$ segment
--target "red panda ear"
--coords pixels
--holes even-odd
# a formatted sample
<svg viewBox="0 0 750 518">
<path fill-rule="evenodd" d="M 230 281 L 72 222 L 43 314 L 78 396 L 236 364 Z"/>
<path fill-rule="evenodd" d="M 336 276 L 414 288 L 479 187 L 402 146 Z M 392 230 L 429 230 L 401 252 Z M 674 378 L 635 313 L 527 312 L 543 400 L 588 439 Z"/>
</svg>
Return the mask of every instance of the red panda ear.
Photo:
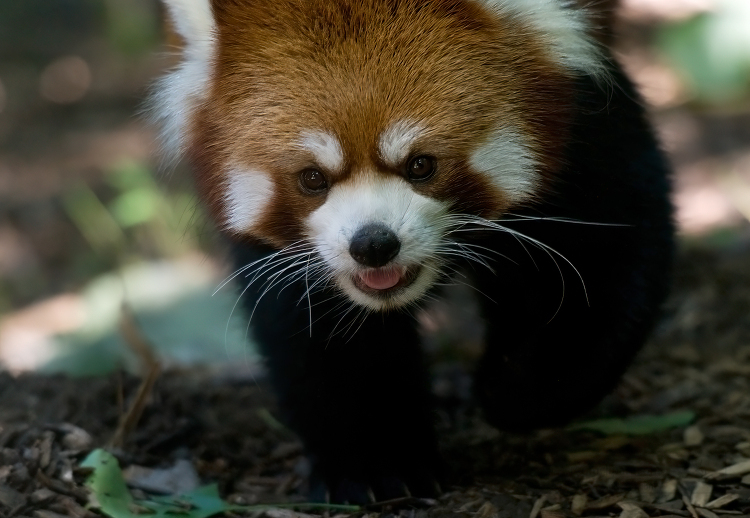
<svg viewBox="0 0 750 518">
<path fill-rule="evenodd" d="M 173 27 L 184 40 L 181 61 L 178 67 L 160 81 L 151 98 L 152 119 L 160 126 L 163 151 L 169 162 L 175 161 L 186 149 L 193 117 L 198 106 L 205 100 L 211 78 L 211 66 L 215 49 L 216 29 L 211 0 L 163 0 L 169 12 Z"/>
<path fill-rule="evenodd" d="M 621 0 L 576 0 L 578 5 L 587 11 L 591 20 L 591 25 L 593 29 L 593 33 L 597 40 L 606 46 L 611 46 L 612 41 L 617 10 Z"/>
<path fill-rule="evenodd" d="M 209 48 L 210 44 L 214 37 L 215 24 L 210 0 L 163 0 L 170 14 L 175 29 L 184 39 L 188 46 L 196 46 Z"/>
<path fill-rule="evenodd" d="M 608 74 L 606 60 L 601 45 L 591 33 L 593 28 L 588 7 L 581 7 L 602 0 L 577 0 L 573 2 L 565 0 L 475 0 L 499 14 L 516 20 L 532 29 L 543 39 L 554 61 L 566 69 L 592 76 L 599 79 L 606 79 Z M 604 3 L 613 3 L 613 0 L 604 0 Z"/>
</svg>

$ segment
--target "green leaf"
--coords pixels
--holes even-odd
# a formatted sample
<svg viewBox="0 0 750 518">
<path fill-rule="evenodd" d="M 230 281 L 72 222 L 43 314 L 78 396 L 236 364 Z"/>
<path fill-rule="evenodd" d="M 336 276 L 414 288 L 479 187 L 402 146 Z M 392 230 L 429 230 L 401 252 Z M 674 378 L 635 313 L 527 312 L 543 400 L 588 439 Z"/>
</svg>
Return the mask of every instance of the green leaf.
<svg viewBox="0 0 750 518">
<path fill-rule="evenodd" d="M 63 196 L 63 205 L 68 216 L 74 223 L 93 249 L 103 254 L 111 253 L 113 246 L 116 250 L 124 244 L 125 238 L 121 228 L 93 190 L 86 183 L 80 182 L 72 188 L 66 191 Z"/>
<path fill-rule="evenodd" d="M 101 448 L 91 452 L 82 463 L 80 467 L 88 467 L 94 470 L 86 482 L 92 493 L 92 506 L 98 509 L 105 515 L 111 518 L 141 518 L 145 516 L 156 518 L 206 518 L 229 511 L 256 511 L 273 508 L 309 508 L 353 513 L 362 510 L 357 506 L 326 504 L 297 504 L 274 506 L 262 505 L 250 506 L 230 505 L 221 500 L 216 484 L 207 485 L 182 495 L 160 496 L 152 497 L 148 500 L 134 500 L 130 494 L 116 458 Z"/>
<path fill-rule="evenodd" d="M 170 516 L 181 515 L 191 518 L 206 518 L 226 511 L 247 509 L 247 506 L 230 505 L 221 500 L 217 484 L 212 484 L 205 486 L 183 495 L 163 497 L 155 497 L 147 504 L 159 512 L 169 513 Z"/>
<path fill-rule="evenodd" d="M 716 9 L 685 20 L 665 25 L 658 29 L 657 45 L 660 51 L 688 82 L 690 88 L 700 101 L 712 104 L 723 104 L 740 101 L 750 93 L 750 3 L 746 0 L 718 0 Z"/>
<path fill-rule="evenodd" d="M 90 453 L 82 463 L 81 467 L 89 467 L 95 469 L 85 484 L 91 489 L 95 500 L 94 507 L 98 508 L 107 515 L 113 518 L 130 518 L 137 516 L 131 511 L 135 508 L 133 499 L 128 490 L 117 460 L 114 456 L 102 449 L 96 449 Z"/>
<path fill-rule="evenodd" d="M 148 501 L 135 501 L 130 494 L 116 458 L 104 450 L 98 449 L 91 452 L 83 462 L 81 467 L 90 467 L 95 469 L 85 484 L 91 489 L 95 501 L 94 506 L 110 518 L 136 518 L 146 515 L 158 518 L 181 516 L 188 518 L 206 518 L 226 511 L 243 509 L 245 507 L 228 505 L 220 499 L 217 485 L 205 486 L 187 494 L 164 497 L 156 497 Z"/>
<path fill-rule="evenodd" d="M 159 206 L 162 200 L 158 191 L 148 188 L 138 188 L 122 194 L 111 203 L 110 208 L 112 214 L 122 228 L 126 228 L 147 222 L 153 219 L 158 213 Z"/>
<path fill-rule="evenodd" d="M 624 419 L 616 418 L 601 419 L 576 423 L 569 426 L 567 430 L 587 430 L 599 432 L 608 435 L 648 435 L 677 427 L 688 426 L 695 418 L 695 413 L 691 411 L 679 411 L 659 416 L 651 415 L 636 415 Z"/>
</svg>

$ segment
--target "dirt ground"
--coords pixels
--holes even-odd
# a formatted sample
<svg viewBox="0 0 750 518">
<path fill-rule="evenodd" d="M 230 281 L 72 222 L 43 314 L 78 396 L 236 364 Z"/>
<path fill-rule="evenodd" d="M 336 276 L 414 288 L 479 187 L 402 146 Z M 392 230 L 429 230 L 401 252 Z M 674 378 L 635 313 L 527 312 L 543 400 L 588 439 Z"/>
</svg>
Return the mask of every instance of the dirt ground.
<svg viewBox="0 0 750 518">
<path fill-rule="evenodd" d="M 452 470 L 452 483 L 437 502 L 405 501 L 386 506 L 374 505 L 360 512 L 374 515 L 554 518 L 581 516 L 619 516 L 623 518 L 670 516 L 713 518 L 722 515 L 750 515 L 750 347 L 750 242 L 721 252 L 696 249 L 683 252 L 676 273 L 676 286 L 659 329 L 615 391 L 594 414 L 608 415 L 662 414 L 692 409 L 697 415 L 691 425 L 639 435 L 603 434 L 578 430 L 544 430 L 525 436 L 501 433 L 483 424 L 478 411 L 465 396 L 454 365 L 439 365 L 436 386 L 441 386 L 437 415 L 443 453 Z M 274 402 L 262 379 L 221 379 L 195 371 L 168 373 L 157 380 L 140 421 L 114 452 L 124 467 L 166 468 L 187 462 L 203 482 L 218 481 L 221 494 L 231 502 L 246 504 L 302 502 L 305 464 L 298 441 L 274 419 Z M 90 449 L 110 444 L 121 417 L 138 392 L 139 380 L 126 376 L 78 380 L 53 377 L 1 375 L 0 390 L 0 515 L 10 517 L 93 516 L 85 507 L 89 496 L 82 483 L 86 473 L 76 466 Z"/>
</svg>

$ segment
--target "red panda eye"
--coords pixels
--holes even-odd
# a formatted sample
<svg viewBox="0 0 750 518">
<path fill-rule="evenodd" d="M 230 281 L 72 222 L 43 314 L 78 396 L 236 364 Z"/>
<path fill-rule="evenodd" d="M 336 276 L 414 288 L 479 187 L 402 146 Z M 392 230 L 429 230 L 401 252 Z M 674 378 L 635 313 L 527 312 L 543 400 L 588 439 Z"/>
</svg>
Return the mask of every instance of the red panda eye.
<svg viewBox="0 0 750 518">
<path fill-rule="evenodd" d="M 304 191 L 305 191 L 311 194 L 316 194 L 324 191 L 327 189 L 328 185 L 326 178 L 320 171 L 313 169 L 305 169 L 300 174 L 300 183 Z"/>
<path fill-rule="evenodd" d="M 410 180 L 416 182 L 428 180 L 434 173 L 436 168 L 435 165 L 435 160 L 433 157 L 422 155 L 423 156 L 418 156 L 410 160 L 407 167 L 407 175 Z"/>
</svg>

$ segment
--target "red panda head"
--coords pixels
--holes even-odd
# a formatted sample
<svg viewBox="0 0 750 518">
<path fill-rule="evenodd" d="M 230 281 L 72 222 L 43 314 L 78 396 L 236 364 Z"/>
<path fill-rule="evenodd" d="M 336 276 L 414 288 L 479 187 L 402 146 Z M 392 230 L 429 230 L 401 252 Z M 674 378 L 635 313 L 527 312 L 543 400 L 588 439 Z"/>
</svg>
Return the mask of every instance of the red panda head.
<svg viewBox="0 0 750 518">
<path fill-rule="evenodd" d="M 571 116 L 572 82 L 577 75 L 604 76 L 603 58 L 588 33 L 584 11 L 558 0 L 166 0 L 176 28 L 185 41 L 182 66 L 163 79 L 155 99 L 168 151 L 185 154 L 195 166 L 200 193 L 221 226 L 229 233 L 279 247 L 304 246 L 313 247 L 326 275 L 355 302 L 373 309 L 397 308 L 419 299 L 438 278 L 449 232 L 464 214 L 491 219 L 541 196 L 559 166 Z"/>
</svg>

